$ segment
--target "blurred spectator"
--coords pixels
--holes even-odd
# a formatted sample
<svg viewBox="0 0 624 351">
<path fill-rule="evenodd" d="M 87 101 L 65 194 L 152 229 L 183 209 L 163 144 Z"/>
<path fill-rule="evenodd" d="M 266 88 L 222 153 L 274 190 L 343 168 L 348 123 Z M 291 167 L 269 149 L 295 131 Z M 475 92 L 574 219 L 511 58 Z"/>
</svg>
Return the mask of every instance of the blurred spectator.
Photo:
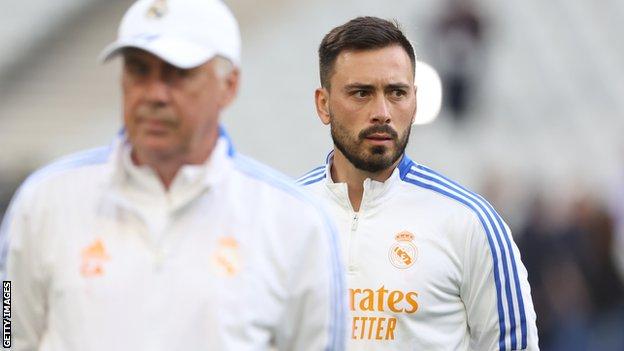
<svg viewBox="0 0 624 351">
<path fill-rule="evenodd" d="M 571 345 L 581 345 L 587 343 L 581 339 L 585 333 L 576 333 L 574 329 L 582 329 L 583 319 L 588 302 L 587 293 L 579 269 L 575 264 L 561 231 L 557 230 L 554 226 L 556 222 L 545 201 L 541 196 L 537 195 L 532 202 L 526 224 L 521 232 L 518 244 L 528 271 L 536 311 L 538 318 L 538 328 L 540 339 L 540 345 L 543 350 L 548 350 L 548 345 L 559 343 L 554 339 L 569 340 Z M 559 337 L 567 333 L 567 337 Z"/>
<path fill-rule="evenodd" d="M 531 210 L 519 240 L 519 246 L 529 274 L 529 280 L 533 289 L 532 293 L 537 314 L 541 349 L 547 351 L 570 350 L 587 350 L 620 351 L 624 349 L 624 285 L 616 269 L 614 258 L 612 254 L 614 233 L 613 219 L 602 205 L 592 198 L 582 198 L 572 204 L 565 220 L 561 221 L 547 205 L 543 198 L 537 195 L 531 205 Z"/>
<path fill-rule="evenodd" d="M 610 187 L 612 189 L 609 200 L 609 206 L 610 212 L 614 219 L 614 236 L 613 241 L 614 241 L 612 254 L 614 255 L 616 266 L 621 279 L 624 280 L 624 168 Z"/>
<path fill-rule="evenodd" d="M 463 120 L 470 107 L 470 101 L 474 91 L 483 43 L 484 21 L 480 12 L 474 3 L 469 0 L 450 0 L 435 24 L 435 37 L 439 55 L 438 62 L 443 83 L 445 106 L 456 120 Z"/>
</svg>

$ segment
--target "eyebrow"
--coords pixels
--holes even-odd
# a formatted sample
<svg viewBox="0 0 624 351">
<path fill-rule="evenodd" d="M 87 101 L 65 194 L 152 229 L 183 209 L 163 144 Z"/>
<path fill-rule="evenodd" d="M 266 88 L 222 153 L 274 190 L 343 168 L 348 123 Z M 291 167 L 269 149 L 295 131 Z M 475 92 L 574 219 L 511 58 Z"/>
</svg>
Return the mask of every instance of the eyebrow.
<svg viewBox="0 0 624 351">
<path fill-rule="evenodd" d="M 134 57 L 139 57 L 140 55 L 141 50 L 136 48 L 128 47 L 130 48 L 125 48 L 121 50 L 121 56 L 125 58 Z"/>
<path fill-rule="evenodd" d="M 349 84 L 344 87 L 344 90 L 355 90 L 353 89 L 362 90 L 373 90 L 375 89 L 374 85 L 368 84 L 356 83 L 352 83 L 354 84 Z"/>
<path fill-rule="evenodd" d="M 145 60 L 140 57 L 139 55 L 131 53 L 128 53 L 123 56 L 124 60 L 123 59 L 124 63 L 128 64 L 141 64 L 145 63 Z"/>
<path fill-rule="evenodd" d="M 349 84 L 344 87 L 344 90 L 346 91 L 355 90 L 353 89 L 362 90 L 374 90 L 375 86 L 371 84 L 355 83 L 351 84 Z M 410 86 L 408 84 L 400 83 L 392 83 L 385 86 L 384 85 L 384 90 L 388 90 L 403 89 L 407 90 Z"/>
<path fill-rule="evenodd" d="M 395 84 L 390 84 L 386 86 L 386 89 L 391 90 L 402 89 L 407 90 L 411 87 L 407 84 L 401 83 L 393 83 Z"/>
<path fill-rule="evenodd" d="M 147 59 L 134 52 L 128 52 L 124 57 L 124 66 L 129 65 L 149 65 Z M 164 61 L 164 66 L 161 67 L 161 69 L 177 70 L 182 71 L 186 73 L 191 73 L 197 71 L 198 67 L 191 68 L 187 69 L 180 68 L 170 64 Z"/>
</svg>

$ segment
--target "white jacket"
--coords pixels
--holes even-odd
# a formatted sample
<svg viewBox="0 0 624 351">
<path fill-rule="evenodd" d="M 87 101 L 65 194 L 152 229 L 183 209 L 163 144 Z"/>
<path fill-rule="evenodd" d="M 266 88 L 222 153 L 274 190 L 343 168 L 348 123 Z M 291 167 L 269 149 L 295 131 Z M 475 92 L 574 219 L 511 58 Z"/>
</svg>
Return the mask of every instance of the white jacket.
<svg viewBox="0 0 624 351">
<path fill-rule="evenodd" d="M 330 177 L 331 153 L 326 165 L 316 168 L 297 181 L 324 201 L 335 218 L 340 233 L 346 266 L 350 301 L 349 340 L 347 350 L 477 350 L 538 350 L 538 343 L 535 316 L 526 271 L 508 227 L 486 200 L 430 169 L 415 163 L 405 155 L 386 183 L 365 179 L 363 198 L 359 212 L 354 212 L 349 200 L 346 183 L 334 183 Z"/>
<path fill-rule="evenodd" d="M 267 350 L 273 343 L 278 350 L 342 350 L 344 342 L 343 321 L 345 314 L 343 276 L 337 239 L 330 221 L 301 190 L 272 171 L 236 153 L 224 132 L 206 165 L 182 167 L 168 192 L 149 168 L 134 166 L 130 160 L 130 148 L 121 137 L 112 147 L 93 150 L 61 160 L 32 175 L 19 190 L 4 220 L 2 234 L 8 253 L 7 278 L 13 282 L 13 350 L 72 351 L 153 350 Z"/>
</svg>

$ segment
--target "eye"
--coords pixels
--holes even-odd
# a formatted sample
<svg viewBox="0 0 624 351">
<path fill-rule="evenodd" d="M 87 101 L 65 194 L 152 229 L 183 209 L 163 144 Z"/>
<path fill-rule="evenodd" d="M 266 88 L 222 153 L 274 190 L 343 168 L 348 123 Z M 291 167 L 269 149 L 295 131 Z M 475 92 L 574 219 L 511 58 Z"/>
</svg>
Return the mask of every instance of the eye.
<svg viewBox="0 0 624 351">
<path fill-rule="evenodd" d="M 351 95 L 356 97 L 357 98 L 364 98 L 370 95 L 370 92 L 366 90 L 360 89 L 358 90 L 356 90 L 352 91 Z"/>
<path fill-rule="evenodd" d="M 189 80 L 193 77 L 195 71 L 192 69 L 186 69 L 180 68 L 167 64 L 163 69 L 162 74 L 163 80 L 170 84 L 181 84 Z"/>
<path fill-rule="evenodd" d="M 125 64 L 125 68 L 127 72 L 134 76 L 141 77 L 147 76 L 149 73 L 149 66 L 141 62 L 133 60 L 127 60 Z"/>
<path fill-rule="evenodd" d="M 399 99 L 404 97 L 407 95 L 407 91 L 403 89 L 393 89 L 391 92 L 391 97 Z"/>
</svg>

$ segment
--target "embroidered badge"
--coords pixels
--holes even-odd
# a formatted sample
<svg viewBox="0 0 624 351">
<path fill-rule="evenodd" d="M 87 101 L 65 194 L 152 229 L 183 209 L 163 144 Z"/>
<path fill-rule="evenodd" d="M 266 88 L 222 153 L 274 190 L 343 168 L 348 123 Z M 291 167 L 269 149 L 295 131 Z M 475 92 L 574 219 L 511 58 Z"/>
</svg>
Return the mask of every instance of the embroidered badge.
<svg viewBox="0 0 624 351">
<path fill-rule="evenodd" d="M 229 277 L 235 276 L 241 270 L 242 266 L 239 243 L 233 237 L 222 237 L 217 241 L 217 245 L 211 258 L 212 267 L 214 272 L 220 276 Z"/>
<path fill-rule="evenodd" d="M 104 263 L 110 259 L 109 255 L 107 253 L 104 245 L 101 239 L 97 238 L 93 243 L 82 250 L 81 255 L 82 261 L 80 269 L 81 275 L 85 277 L 91 277 L 102 276 L 104 273 Z"/>
<path fill-rule="evenodd" d="M 400 269 L 406 269 L 412 266 L 417 259 L 418 255 L 418 250 L 413 242 L 414 238 L 413 234 L 407 231 L 402 231 L 394 236 L 396 241 L 390 248 L 389 253 L 389 259 L 391 264 Z"/>
<path fill-rule="evenodd" d="M 159 19 L 163 17 L 167 12 L 168 11 L 167 4 L 166 0 L 155 0 L 154 2 L 149 8 L 146 14 L 147 18 Z"/>
</svg>

